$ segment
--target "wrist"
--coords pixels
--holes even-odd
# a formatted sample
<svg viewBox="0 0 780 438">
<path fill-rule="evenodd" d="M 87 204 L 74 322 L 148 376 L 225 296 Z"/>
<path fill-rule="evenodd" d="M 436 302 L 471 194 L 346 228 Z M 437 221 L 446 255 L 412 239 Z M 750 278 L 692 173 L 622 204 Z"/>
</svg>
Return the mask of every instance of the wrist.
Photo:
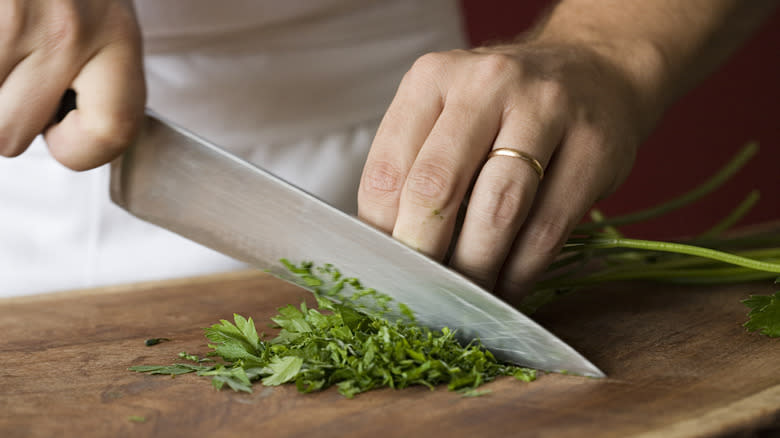
<svg viewBox="0 0 780 438">
<path fill-rule="evenodd" d="M 639 110 L 642 114 L 644 129 L 648 133 L 674 99 L 674 93 L 669 88 L 671 73 L 669 57 L 664 51 L 661 45 L 649 39 L 635 38 L 618 38 L 608 37 L 586 29 L 579 33 L 574 27 L 561 32 L 553 28 L 544 28 L 525 43 L 537 45 L 565 45 L 576 51 L 587 53 L 594 56 L 609 68 L 620 75 L 633 92 Z"/>
</svg>

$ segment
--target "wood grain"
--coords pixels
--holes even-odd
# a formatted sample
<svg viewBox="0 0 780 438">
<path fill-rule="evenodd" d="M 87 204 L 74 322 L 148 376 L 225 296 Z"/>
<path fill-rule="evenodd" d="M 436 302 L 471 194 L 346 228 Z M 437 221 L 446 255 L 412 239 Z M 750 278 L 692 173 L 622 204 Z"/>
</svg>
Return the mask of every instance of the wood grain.
<svg viewBox="0 0 780 438">
<path fill-rule="evenodd" d="M 529 385 L 507 377 L 487 385 L 490 395 L 469 399 L 442 389 L 378 390 L 347 400 L 333 390 L 304 396 L 292 386 L 269 388 L 258 386 L 252 395 L 213 390 L 207 380 L 191 375 L 175 377 L 141 375 L 125 371 L 129 365 L 172 363 L 180 350 L 203 355 L 208 351 L 201 329 L 237 312 L 264 322 L 279 306 L 309 298 L 306 292 L 258 272 L 0 300 L 0 437 L 100 436 L 298 436 L 542 436 L 565 437 L 598 436 L 683 437 L 745 434 L 780 427 L 780 341 L 744 332 L 745 309 L 739 300 L 751 294 L 773 292 L 770 282 L 714 288 L 625 284 L 573 294 L 539 312 L 538 320 L 591 359 L 610 376 L 606 380 L 547 374 Z M 153 347 L 144 346 L 145 338 L 167 337 L 173 340 Z M 132 416 L 143 417 L 143 422 L 130 421 Z"/>
</svg>

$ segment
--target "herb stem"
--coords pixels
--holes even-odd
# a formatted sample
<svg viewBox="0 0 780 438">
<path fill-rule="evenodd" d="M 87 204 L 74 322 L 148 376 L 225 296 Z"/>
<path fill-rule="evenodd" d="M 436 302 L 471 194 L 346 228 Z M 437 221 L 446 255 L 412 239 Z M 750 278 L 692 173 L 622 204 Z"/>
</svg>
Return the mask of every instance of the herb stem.
<svg viewBox="0 0 780 438">
<path fill-rule="evenodd" d="M 626 248 L 674 253 L 690 255 L 715 260 L 755 270 L 770 272 L 780 274 L 780 264 L 751 259 L 711 249 L 678 243 L 650 241 L 646 240 L 623 238 L 594 238 L 590 239 L 578 239 L 570 240 L 566 246 L 582 250 L 610 248 Z"/>
<path fill-rule="evenodd" d="M 691 257 L 674 254 L 657 255 L 651 252 L 648 256 L 660 258 L 656 261 L 650 262 L 644 260 L 639 262 L 629 263 L 624 263 L 614 266 L 610 269 L 602 272 L 616 272 L 646 270 L 700 267 L 716 265 L 721 264 L 721 261 L 698 257 Z M 764 249 L 751 250 L 731 253 L 741 257 L 771 262 L 780 260 L 780 248 L 762 248 Z M 633 255 L 637 252 L 631 252 Z"/>
<path fill-rule="evenodd" d="M 595 223 L 603 224 L 606 220 L 606 218 L 600 210 L 593 208 L 595 209 L 591 209 L 590 214 L 592 221 Z M 623 237 L 619 230 L 613 226 L 607 225 L 602 229 L 604 234 L 609 237 Z"/>
<path fill-rule="evenodd" d="M 594 230 L 608 226 L 619 226 L 642 221 L 657 217 L 686 205 L 710 193 L 719 187 L 744 166 L 749 159 L 758 152 L 758 143 L 752 142 L 744 146 L 731 161 L 712 177 L 692 190 L 672 200 L 650 208 L 629 214 L 606 219 L 602 221 L 586 223 L 579 226 L 575 229 L 575 234 L 588 234 Z"/>
<path fill-rule="evenodd" d="M 692 245 L 701 246 L 719 249 L 749 248 L 762 247 L 767 248 L 780 246 L 780 233 L 775 231 L 773 232 L 756 233 L 748 236 L 734 237 L 718 237 L 696 238 L 678 242 Z"/>
<path fill-rule="evenodd" d="M 732 212 L 711 228 L 700 235 L 699 238 L 715 238 L 725 231 L 729 229 L 748 213 L 758 201 L 760 198 L 760 194 L 758 190 L 753 190 L 748 195 Z"/>
<path fill-rule="evenodd" d="M 615 281 L 632 280 L 643 280 L 666 281 L 681 283 L 714 284 L 719 284 L 750 281 L 762 279 L 773 278 L 775 274 L 763 271 L 757 271 L 741 267 L 725 267 L 723 268 L 681 269 L 666 269 L 638 270 L 603 273 L 598 273 L 578 278 L 560 279 L 555 279 L 544 282 L 540 282 L 537 286 L 539 290 L 569 288 L 587 286 Z"/>
</svg>

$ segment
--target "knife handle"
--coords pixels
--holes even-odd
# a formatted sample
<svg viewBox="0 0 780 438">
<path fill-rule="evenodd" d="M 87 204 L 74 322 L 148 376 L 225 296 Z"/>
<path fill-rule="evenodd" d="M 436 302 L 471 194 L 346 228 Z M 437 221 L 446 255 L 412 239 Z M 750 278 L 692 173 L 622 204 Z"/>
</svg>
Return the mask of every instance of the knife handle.
<svg viewBox="0 0 780 438">
<path fill-rule="evenodd" d="M 59 123 L 63 120 L 69 112 L 77 108 L 76 102 L 77 94 L 73 89 L 66 90 L 61 99 L 57 110 L 54 115 L 50 124 L 51 125 Z"/>
</svg>

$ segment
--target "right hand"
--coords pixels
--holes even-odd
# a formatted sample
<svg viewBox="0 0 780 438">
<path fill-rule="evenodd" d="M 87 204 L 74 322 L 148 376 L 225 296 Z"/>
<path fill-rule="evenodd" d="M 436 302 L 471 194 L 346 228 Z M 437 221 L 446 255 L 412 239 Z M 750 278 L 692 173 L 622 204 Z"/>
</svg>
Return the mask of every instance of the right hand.
<svg viewBox="0 0 780 438">
<path fill-rule="evenodd" d="M 108 162 L 121 153 L 135 137 L 143 119 L 146 95 L 142 61 L 141 37 L 131 0 L 4 0 L 0 5 L 0 156 L 13 157 L 24 152 L 36 136 L 43 132 L 52 157 L 73 170 L 86 170 Z M 77 109 L 72 111 L 59 123 L 51 124 L 62 97 L 68 88 L 77 91 Z"/>
</svg>

